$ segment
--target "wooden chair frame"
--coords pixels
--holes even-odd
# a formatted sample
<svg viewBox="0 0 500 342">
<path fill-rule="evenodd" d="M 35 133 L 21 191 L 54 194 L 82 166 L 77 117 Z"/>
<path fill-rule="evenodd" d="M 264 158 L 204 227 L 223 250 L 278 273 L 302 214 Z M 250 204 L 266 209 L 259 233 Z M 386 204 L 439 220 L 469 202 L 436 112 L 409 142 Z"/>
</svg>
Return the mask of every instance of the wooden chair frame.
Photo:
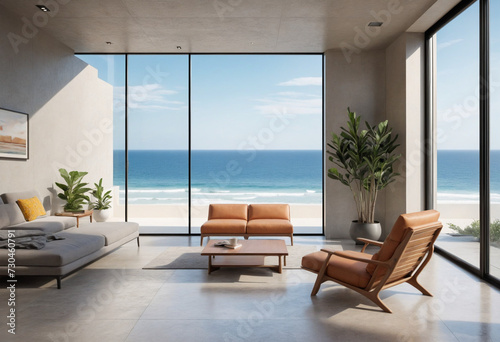
<svg viewBox="0 0 500 342">
<path fill-rule="evenodd" d="M 344 251 L 335 251 L 327 249 L 321 249 L 328 254 L 319 272 L 303 267 L 301 267 L 318 275 L 310 296 L 315 296 L 318 292 L 322 283 L 329 280 L 337 283 L 353 290 L 361 294 L 379 306 L 384 312 L 393 313 L 382 301 L 379 296 L 380 292 L 385 289 L 406 282 L 410 284 L 420 291 L 424 295 L 431 296 L 433 295 L 416 280 L 432 256 L 435 242 L 442 228 L 442 224 L 438 222 L 430 224 L 420 227 L 415 230 L 406 228 L 402 242 L 399 245 L 390 259 L 386 261 L 371 260 L 371 258 L 355 257 Z M 333 277 L 327 275 L 326 271 L 330 260 L 333 255 L 348 259 L 375 265 L 377 266 L 369 282 L 365 288 L 360 288 L 341 281 Z M 359 238 L 358 240 L 365 243 L 361 251 L 364 252 L 367 246 L 371 244 L 380 247 L 384 244 L 382 242 Z M 376 276 L 384 272 L 383 276 Z"/>
</svg>

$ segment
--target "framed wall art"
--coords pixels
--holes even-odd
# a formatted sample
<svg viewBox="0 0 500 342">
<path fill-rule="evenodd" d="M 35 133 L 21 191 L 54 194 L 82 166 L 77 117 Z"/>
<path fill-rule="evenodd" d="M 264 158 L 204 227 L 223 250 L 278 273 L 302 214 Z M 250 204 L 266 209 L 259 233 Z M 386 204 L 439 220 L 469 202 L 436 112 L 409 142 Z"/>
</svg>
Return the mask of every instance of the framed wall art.
<svg viewBox="0 0 500 342">
<path fill-rule="evenodd" d="M 29 156 L 29 137 L 28 118 L 28 114 L 0 108 L 0 158 L 18 159 L 27 160 Z"/>
</svg>

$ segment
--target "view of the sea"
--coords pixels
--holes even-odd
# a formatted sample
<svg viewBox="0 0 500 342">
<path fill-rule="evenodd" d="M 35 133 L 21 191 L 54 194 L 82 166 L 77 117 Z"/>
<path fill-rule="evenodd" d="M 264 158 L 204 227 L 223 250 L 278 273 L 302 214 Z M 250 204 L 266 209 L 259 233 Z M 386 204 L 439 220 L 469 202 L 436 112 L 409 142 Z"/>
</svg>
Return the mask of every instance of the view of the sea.
<svg viewBox="0 0 500 342">
<path fill-rule="evenodd" d="M 203 150 L 192 150 L 191 155 L 191 187 L 193 204 L 224 203 L 261 203 L 322 204 L 322 151 L 316 150 L 245 151 Z M 188 196 L 188 152 L 175 150 L 129 150 L 129 204 L 186 204 Z M 125 155 L 123 150 L 114 150 L 114 186 L 120 186 L 121 191 L 120 200 L 124 201 Z"/>
</svg>

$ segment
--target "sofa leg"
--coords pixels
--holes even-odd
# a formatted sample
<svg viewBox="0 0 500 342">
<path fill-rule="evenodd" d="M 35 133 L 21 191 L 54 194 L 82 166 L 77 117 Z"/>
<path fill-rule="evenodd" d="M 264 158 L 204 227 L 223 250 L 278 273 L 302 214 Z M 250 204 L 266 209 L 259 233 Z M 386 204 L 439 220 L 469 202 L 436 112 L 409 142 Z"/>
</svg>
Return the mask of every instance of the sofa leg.
<svg viewBox="0 0 500 342">
<path fill-rule="evenodd" d="M 137 246 L 140 247 L 140 243 L 139 236 L 137 238 Z"/>
<path fill-rule="evenodd" d="M 291 240 L 291 246 L 293 246 L 293 235 L 290 236 Z"/>
<path fill-rule="evenodd" d="M 203 242 L 204 236 L 201 236 L 200 242 L 200 246 L 203 246 Z"/>
<path fill-rule="evenodd" d="M 57 283 L 57 288 L 60 289 L 61 289 L 61 276 L 57 276 L 59 277 L 56 277 Z"/>
</svg>

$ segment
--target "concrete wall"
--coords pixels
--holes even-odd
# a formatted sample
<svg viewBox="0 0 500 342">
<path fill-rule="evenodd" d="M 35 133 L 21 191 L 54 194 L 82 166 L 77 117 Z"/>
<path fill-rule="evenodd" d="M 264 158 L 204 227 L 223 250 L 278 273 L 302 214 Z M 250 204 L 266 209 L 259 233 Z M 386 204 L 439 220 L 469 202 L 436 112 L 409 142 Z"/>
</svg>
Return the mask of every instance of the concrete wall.
<svg viewBox="0 0 500 342">
<path fill-rule="evenodd" d="M 386 237 L 397 217 L 402 213 L 422 210 L 424 206 L 424 106 L 424 35 L 419 33 L 405 33 L 393 42 L 385 51 L 368 51 L 351 56 L 352 61 L 348 62 L 340 51 L 330 50 L 325 53 L 325 100 L 326 108 L 325 131 L 326 143 L 330 141 L 332 132 L 340 133 L 340 126 L 345 126 L 348 106 L 372 124 L 387 119 L 394 132 L 399 135 L 399 152 L 403 155 L 396 165 L 396 169 L 401 175 L 396 182 L 380 192 L 377 202 L 376 219 L 381 222 L 383 233 L 382 239 Z M 347 238 L 350 221 L 357 218 L 354 202 L 350 190 L 339 182 L 325 178 L 325 214 L 326 218 L 325 233 L 328 238 Z M 327 157 L 325 163 L 327 168 L 332 166 Z"/>
<path fill-rule="evenodd" d="M 98 79 L 96 70 L 74 56 L 72 50 L 40 31 L 17 45 L 12 43 L 18 37 L 22 37 L 23 23 L 19 17 L 0 6 L 0 107 L 29 114 L 29 160 L 25 161 L 0 159 L 0 193 L 36 189 L 42 197 L 50 196 L 54 181 L 61 180 L 57 168 L 64 167 L 70 170 L 89 171 L 87 181 L 94 182 L 103 176 L 105 187 L 112 188 L 112 125 L 113 101 L 112 86 Z"/>
<path fill-rule="evenodd" d="M 425 65 L 424 56 L 424 35 L 420 33 L 404 33 L 386 49 L 386 89 L 387 95 L 386 99 L 387 117 L 395 133 L 399 134 L 399 142 L 401 146 L 398 151 L 403 155 L 395 167 L 401 175 L 397 181 L 389 186 L 386 190 L 386 222 L 393 223 L 401 213 L 419 211 L 424 208 L 424 177 L 425 173 L 424 156 L 425 85 L 424 80 Z M 384 236 L 390 232 L 391 226 L 384 226 Z"/>
<path fill-rule="evenodd" d="M 347 121 L 347 106 L 361 116 L 364 121 L 375 122 L 384 118 L 386 109 L 385 72 L 385 51 L 369 51 L 351 56 L 352 60 L 348 62 L 341 51 L 330 50 L 325 53 L 325 104 L 326 108 L 325 127 L 325 139 L 327 143 L 331 140 L 332 132 L 340 133 L 340 126 L 345 126 Z M 356 209 L 350 189 L 339 182 L 327 177 L 325 181 L 325 214 L 326 218 L 325 233 L 328 238 L 349 238 L 348 230 L 351 221 L 357 219 Z M 384 226 L 385 215 L 384 194 L 381 192 L 376 209 L 376 218 Z M 325 164 L 327 168 L 333 167 L 331 163 L 326 156 Z"/>
</svg>

